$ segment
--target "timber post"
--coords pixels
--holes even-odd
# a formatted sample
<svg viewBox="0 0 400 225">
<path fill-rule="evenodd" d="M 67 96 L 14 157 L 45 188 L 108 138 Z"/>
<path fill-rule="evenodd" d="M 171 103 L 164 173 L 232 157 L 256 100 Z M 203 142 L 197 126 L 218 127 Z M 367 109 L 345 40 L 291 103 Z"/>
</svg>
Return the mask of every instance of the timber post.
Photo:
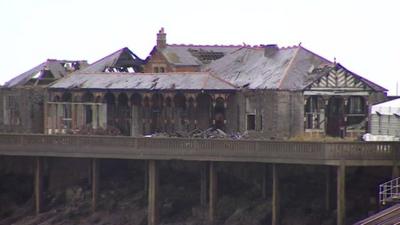
<svg viewBox="0 0 400 225">
<path fill-rule="evenodd" d="M 148 225 L 158 225 L 159 223 L 159 207 L 158 196 L 159 182 L 157 161 L 153 160 L 149 160 L 148 163 Z"/>
<path fill-rule="evenodd" d="M 279 193 L 279 176 L 278 165 L 274 164 L 272 166 L 272 225 L 279 225 L 280 198 Z"/>
<path fill-rule="evenodd" d="M 345 203 L 345 182 L 346 170 L 345 165 L 343 161 L 342 160 L 340 164 L 337 168 L 337 225 L 345 225 L 345 216 L 346 212 Z"/>
<path fill-rule="evenodd" d="M 35 157 L 34 179 L 34 190 L 35 208 L 35 212 L 36 214 L 40 214 L 42 212 L 43 204 L 43 159 L 40 157 Z"/>
<path fill-rule="evenodd" d="M 99 184 L 100 175 L 99 170 L 99 160 L 97 159 L 92 159 L 91 164 L 91 177 L 92 195 L 92 212 L 95 212 L 97 208 L 98 204 L 98 200 Z"/>
<path fill-rule="evenodd" d="M 217 186 L 218 180 L 216 168 L 215 169 L 216 166 L 214 162 L 209 162 L 209 212 L 208 217 L 210 224 L 214 224 L 215 222 L 217 202 L 217 192 L 218 188 Z"/>
</svg>

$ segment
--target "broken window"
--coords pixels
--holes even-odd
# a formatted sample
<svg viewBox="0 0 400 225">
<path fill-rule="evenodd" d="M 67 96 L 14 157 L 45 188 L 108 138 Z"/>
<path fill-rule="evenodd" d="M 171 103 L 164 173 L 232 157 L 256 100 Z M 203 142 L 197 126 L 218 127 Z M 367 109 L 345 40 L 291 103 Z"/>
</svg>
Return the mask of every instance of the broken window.
<svg viewBox="0 0 400 225">
<path fill-rule="evenodd" d="M 308 129 L 323 129 L 325 120 L 324 115 L 324 105 L 323 100 L 321 97 L 317 96 L 310 96 L 307 100 L 305 107 L 305 128 Z"/>
<path fill-rule="evenodd" d="M 346 114 L 347 119 L 346 126 L 347 124 L 347 129 L 350 129 L 361 130 L 366 128 L 367 115 L 365 105 L 365 101 L 363 97 L 359 96 L 353 96 L 348 98 Z"/>
<path fill-rule="evenodd" d="M 256 118 L 255 114 L 247 114 L 247 130 L 255 130 L 256 126 L 256 122 L 255 118 Z"/>
</svg>

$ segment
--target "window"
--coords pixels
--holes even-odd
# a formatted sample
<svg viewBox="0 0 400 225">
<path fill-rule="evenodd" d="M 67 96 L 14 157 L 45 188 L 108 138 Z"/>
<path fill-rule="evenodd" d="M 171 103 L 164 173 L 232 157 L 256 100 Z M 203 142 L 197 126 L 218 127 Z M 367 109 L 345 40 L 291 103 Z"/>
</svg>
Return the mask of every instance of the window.
<svg viewBox="0 0 400 225">
<path fill-rule="evenodd" d="M 364 102 L 362 97 L 350 97 L 348 103 L 348 113 L 351 114 L 363 114 L 364 112 Z"/>
<path fill-rule="evenodd" d="M 17 100 L 17 97 L 12 95 L 8 95 L 10 96 L 4 96 L 3 101 L 3 123 L 6 125 L 20 125 L 19 108 Z"/>
<path fill-rule="evenodd" d="M 256 124 L 255 118 L 255 114 L 248 114 L 247 117 L 247 130 L 255 130 Z"/>
</svg>

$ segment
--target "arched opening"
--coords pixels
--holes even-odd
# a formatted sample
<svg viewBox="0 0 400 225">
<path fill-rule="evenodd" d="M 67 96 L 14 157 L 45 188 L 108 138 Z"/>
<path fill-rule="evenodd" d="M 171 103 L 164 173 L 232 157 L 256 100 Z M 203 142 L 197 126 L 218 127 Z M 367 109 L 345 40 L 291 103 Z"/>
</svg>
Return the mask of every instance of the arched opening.
<svg viewBox="0 0 400 225">
<path fill-rule="evenodd" d="M 163 97 L 161 94 L 157 93 L 156 93 L 152 95 L 151 102 L 151 131 L 152 133 L 161 132 L 162 130 L 162 124 L 161 117 L 163 102 Z"/>
<path fill-rule="evenodd" d="M 177 131 L 181 131 L 185 129 L 186 125 L 187 115 L 186 108 L 186 100 L 185 96 L 181 93 L 177 93 L 174 97 L 175 113 L 175 120 L 174 118 L 175 124 L 175 130 Z"/>
<path fill-rule="evenodd" d="M 196 99 L 197 103 L 196 113 L 196 117 L 198 120 L 198 125 L 197 123 L 198 128 L 203 129 L 203 130 L 209 128 L 211 124 L 211 116 L 212 100 L 211 96 L 207 94 L 203 93 L 202 93 L 198 95 Z"/>
<path fill-rule="evenodd" d="M 72 100 L 72 96 L 71 92 L 67 92 L 69 91 L 65 92 L 64 92 L 61 98 L 62 102 L 71 102 Z"/>
<path fill-rule="evenodd" d="M 218 97 L 215 101 L 214 113 L 215 127 L 215 128 L 225 130 L 225 101 L 222 97 Z"/>
<path fill-rule="evenodd" d="M 129 100 L 128 96 L 124 93 L 120 93 L 118 97 L 117 112 L 116 120 L 117 128 L 122 132 L 120 133 L 127 136 L 130 135 L 130 123 L 131 125 L 130 119 L 130 115 L 131 113 L 129 105 Z"/>
<path fill-rule="evenodd" d="M 131 104 L 131 136 L 135 136 L 142 135 L 143 133 L 142 118 L 141 111 L 142 101 L 142 97 L 141 95 L 137 93 L 133 93 L 130 98 Z"/>
<path fill-rule="evenodd" d="M 107 107 L 107 127 L 108 129 L 117 127 L 115 125 L 115 124 L 114 120 L 116 112 L 115 101 L 115 95 L 109 92 L 107 93 L 106 93 L 103 99 L 103 102 L 106 103 Z"/>
</svg>

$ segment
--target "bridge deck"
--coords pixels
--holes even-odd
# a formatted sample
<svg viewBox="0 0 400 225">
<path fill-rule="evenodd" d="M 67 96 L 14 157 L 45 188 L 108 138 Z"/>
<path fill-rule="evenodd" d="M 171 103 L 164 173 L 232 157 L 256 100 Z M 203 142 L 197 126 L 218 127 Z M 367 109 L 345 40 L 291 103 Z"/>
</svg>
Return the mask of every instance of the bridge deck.
<svg viewBox="0 0 400 225">
<path fill-rule="evenodd" d="M 242 140 L 202 139 L 168 138 L 144 138 L 104 136 L 47 135 L 37 134 L 0 134 L 0 155 L 27 156 L 69 157 L 92 158 L 142 159 L 171 160 L 223 161 L 298 164 L 331 165 L 339 165 L 342 160 L 347 165 L 361 166 L 392 165 L 400 158 L 400 142 L 304 142 L 282 141 Z"/>
</svg>

